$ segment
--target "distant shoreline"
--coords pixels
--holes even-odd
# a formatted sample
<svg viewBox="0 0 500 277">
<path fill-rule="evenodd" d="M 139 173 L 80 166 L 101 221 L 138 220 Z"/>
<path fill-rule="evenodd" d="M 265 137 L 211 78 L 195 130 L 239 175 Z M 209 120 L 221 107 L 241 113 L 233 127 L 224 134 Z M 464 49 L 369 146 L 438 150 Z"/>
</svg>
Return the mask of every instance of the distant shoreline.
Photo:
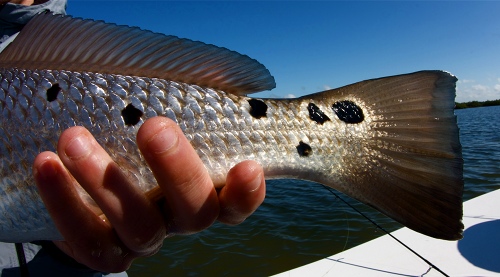
<svg viewBox="0 0 500 277">
<path fill-rule="evenodd" d="M 478 108 L 477 107 L 497 106 L 500 105 L 500 99 L 496 100 L 478 101 L 474 101 L 459 103 L 455 102 L 455 109 Z"/>
</svg>

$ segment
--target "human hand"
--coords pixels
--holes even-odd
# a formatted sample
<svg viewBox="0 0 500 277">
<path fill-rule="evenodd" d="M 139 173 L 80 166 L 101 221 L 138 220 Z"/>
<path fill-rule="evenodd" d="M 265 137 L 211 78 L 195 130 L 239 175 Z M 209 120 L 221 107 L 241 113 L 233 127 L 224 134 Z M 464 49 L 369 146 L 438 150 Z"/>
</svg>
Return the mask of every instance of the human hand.
<svg viewBox="0 0 500 277">
<path fill-rule="evenodd" d="M 36 157 L 33 167 L 35 179 L 41 196 L 57 227 L 66 240 L 54 242 L 61 250 L 79 262 L 93 269 L 105 272 L 119 272 L 127 269 L 135 258 L 155 254 L 160 248 L 166 236 L 177 234 L 189 234 L 198 232 L 208 227 L 216 220 L 229 224 L 239 224 L 252 214 L 263 201 L 265 196 L 265 184 L 263 171 L 260 165 L 252 161 L 245 161 L 232 168 L 228 174 L 225 186 L 217 193 L 209 176 L 200 159 L 178 126 L 172 121 L 161 116 L 147 120 L 141 127 L 137 136 L 137 143 L 156 178 L 165 198 L 161 206 L 148 199 L 142 191 L 129 181 L 125 175 L 84 127 L 74 127 L 62 132 L 57 148 L 59 155 L 52 152 L 43 152 Z M 75 188 L 77 184 L 81 185 L 95 201 L 106 216 L 105 221 L 81 200 Z"/>
</svg>

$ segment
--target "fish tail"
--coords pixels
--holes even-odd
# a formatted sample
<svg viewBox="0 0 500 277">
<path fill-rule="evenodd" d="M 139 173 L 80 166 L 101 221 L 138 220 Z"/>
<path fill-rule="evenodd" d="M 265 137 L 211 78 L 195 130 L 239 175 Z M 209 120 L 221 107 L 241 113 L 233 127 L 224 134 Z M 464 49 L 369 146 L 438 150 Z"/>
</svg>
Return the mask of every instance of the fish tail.
<svg viewBox="0 0 500 277">
<path fill-rule="evenodd" d="M 371 119 L 369 126 L 373 135 L 363 143 L 368 153 L 364 161 L 365 165 L 350 168 L 356 174 L 350 174 L 346 183 L 357 184 L 349 189 L 356 198 L 372 206 L 411 229 L 439 239 L 456 240 L 462 238 L 463 226 L 462 222 L 463 162 L 459 137 L 459 131 L 454 113 L 456 77 L 444 71 L 422 71 L 415 73 L 366 81 L 354 85 L 353 89 L 365 103 L 365 109 Z"/>
</svg>

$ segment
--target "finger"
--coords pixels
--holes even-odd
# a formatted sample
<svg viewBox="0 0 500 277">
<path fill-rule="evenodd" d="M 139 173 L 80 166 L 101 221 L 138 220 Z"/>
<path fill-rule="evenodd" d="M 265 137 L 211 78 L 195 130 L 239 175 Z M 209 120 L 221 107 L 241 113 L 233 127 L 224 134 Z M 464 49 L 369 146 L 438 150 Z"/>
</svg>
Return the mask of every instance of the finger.
<svg viewBox="0 0 500 277">
<path fill-rule="evenodd" d="M 241 223 L 255 211 L 260 205 L 264 201 L 266 189 L 263 170 L 261 166 L 256 161 L 245 161 L 238 164 L 229 171 L 226 181 L 226 186 L 222 188 L 219 194 L 219 198 L 221 209 L 218 220 L 226 224 L 235 225 Z"/>
<path fill-rule="evenodd" d="M 36 157 L 33 166 L 34 176 L 40 195 L 56 226 L 65 240 L 64 242 L 55 242 L 65 253 L 82 263 L 97 270 L 112 271 L 122 271 L 129 267 L 134 257 L 127 254 L 125 249 L 117 239 L 112 228 L 83 203 L 76 189 L 77 183 L 64 167 L 58 156 L 51 152 L 43 152 Z"/>
<path fill-rule="evenodd" d="M 208 173 L 200 159 L 178 126 L 168 118 L 162 117 L 156 117 L 146 121 L 138 131 L 137 142 L 140 149 L 153 172 L 165 196 L 168 215 L 169 232 L 181 233 L 186 234 L 200 231 L 211 225 L 218 216 L 219 210 L 217 194 Z"/>
<path fill-rule="evenodd" d="M 42 199 L 46 205 L 47 209 L 54 219 L 56 224 L 60 221 L 75 218 L 75 222 L 83 222 L 94 221 L 100 218 L 93 213 L 89 207 L 85 205 L 79 196 L 76 187 L 76 182 L 72 176 L 68 173 L 57 155 L 51 152 L 43 152 L 36 157 L 33 167 L 35 181 L 38 187 Z M 71 234 L 81 230 L 79 224 L 59 224 L 58 229 L 61 233 Z M 70 217 L 66 217 L 68 210 L 76 213 Z M 101 226 L 106 227 L 102 222 L 102 220 L 98 220 Z M 87 234 L 87 232 L 82 233 Z"/>
<path fill-rule="evenodd" d="M 63 163 L 79 183 L 88 193 L 102 210 L 124 244 L 131 250 L 142 255 L 148 255 L 156 252 L 164 239 L 166 231 L 162 215 L 155 204 L 148 200 L 140 189 L 129 181 L 119 167 L 86 129 L 82 127 L 73 127 L 63 132 L 59 140 L 58 152 Z"/>
</svg>

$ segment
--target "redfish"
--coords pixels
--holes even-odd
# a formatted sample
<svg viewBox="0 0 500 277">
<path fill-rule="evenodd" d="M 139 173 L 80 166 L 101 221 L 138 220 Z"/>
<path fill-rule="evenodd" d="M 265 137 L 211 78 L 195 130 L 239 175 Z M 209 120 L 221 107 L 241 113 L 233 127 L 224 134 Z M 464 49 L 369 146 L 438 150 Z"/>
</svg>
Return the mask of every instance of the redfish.
<svg viewBox="0 0 500 277">
<path fill-rule="evenodd" d="M 226 174 L 235 164 L 248 159 L 257 160 L 263 167 L 267 178 L 291 178 L 309 180 L 329 186 L 377 209 L 393 219 L 418 232 L 441 239 L 456 240 L 462 237 L 463 163 L 454 107 L 456 77 L 444 71 L 426 71 L 369 80 L 293 99 L 261 99 L 247 97 L 250 93 L 274 88 L 276 82 L 267 69 L 255 60 L 224 48 L 124 26 L 45 13 L 34 17 L 0 56 L 0 110 L 1 116 L 0 139 L 0 241 L 15 242 L 62 239 L 38 194 L 31 171 L 33 161 L 37 154 L 45 150 L 55 151 L 59 135 L 67 128 L 78 125 L 87 128 L 135 183 L 154 200 L 161 194 L 152 173 L 138 150 L 135 140 L 138 129 L 146 119 L 157 116 L 166 116 L 178 124 L 201 158 L 216 187 L 224 186 Z M 92 206 L 92 199 L 81 189 L 81 196 Z"/>
</svg>

